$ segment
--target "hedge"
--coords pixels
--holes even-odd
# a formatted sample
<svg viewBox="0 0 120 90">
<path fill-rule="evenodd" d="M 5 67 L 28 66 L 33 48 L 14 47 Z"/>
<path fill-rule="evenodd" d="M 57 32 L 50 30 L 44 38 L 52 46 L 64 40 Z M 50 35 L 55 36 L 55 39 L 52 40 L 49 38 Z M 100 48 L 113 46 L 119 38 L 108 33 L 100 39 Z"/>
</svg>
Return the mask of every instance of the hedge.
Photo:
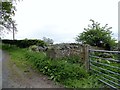
<svg viewBox="0 0 120 90">
<path fill-rule="evenodd" d="M 19 40 L 13 40 L 6 39 L 2 40 L 2 43 L 6 44 L 15 45 L 18 47 L 22 48 L 26 48 L 32 45 L 46 46 L 46 43 L 44 41 L 35 39 L 31 39 L 27 40 L 29 39 Z"/>
</svg>

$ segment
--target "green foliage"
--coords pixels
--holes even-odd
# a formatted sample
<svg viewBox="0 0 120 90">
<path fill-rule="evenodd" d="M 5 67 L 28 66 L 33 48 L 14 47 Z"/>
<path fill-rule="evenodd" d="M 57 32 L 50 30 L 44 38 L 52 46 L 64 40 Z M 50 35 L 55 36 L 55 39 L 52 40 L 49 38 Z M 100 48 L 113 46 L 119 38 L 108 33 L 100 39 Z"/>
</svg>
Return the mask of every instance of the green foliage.
<svg viewBox="0 0 120 90">
<path fill-rule="evenodd" d="M 46 43 L 44 41 L 35 39 L 35 40 L 30 39 L 28 40 L 29 39 L 19 40 L 4 40 L 6 39 L 2 40 L 2 43 L 6 44 L 15 45 L 18 47 L 23 48 L 30 47 L 28 46 L 35 45 L 42 46 L 46 46 Z"/>
<path fill-rule="evenodd" d="M 66 81 L 64 83 L 71 88 L 101 88 L 102 83 L 101 85 L 101 83 L 97 81 L 96 75 L 91 75 L 93 76 L 89 76 L 88 78 L 82 78 L 79 80 L 75 79 L 73 80 L 69 79 Z"/>
<path fill-rule="evenodd" d="M 28 48 L 32 51 L 36 51 L 37 47 L 36 45 L 33 45 Z"/>
<path fill-rule="evenodd" d="M 101 84 L 99 84 L 97 79 L 93 76 L 86 72 L 84 68 L 81 66 L 72 62 L 67 62 L 67 60 L 52 60 L 46 57 L 45 53 L 30 52 L 26 50 L 28 49 L 22 49 L 15 46 L 9 45 L 7 45 L 3 44 L 3 49 L 8 50 L 13 60 L 18 66 L 22 66 L 22 68 L 27 67 L 30 65 L 31 66 L 34 68 L 35 68 L 44 74 L 49 76 L 49 78 L 56 81 L 61 83 L 67 87 L 78 88 L 91 88 L 100 87 Z"/>
<path fill-rule="evenodd" d="M 110 31 L 111 27 L 107 27 L 108 25 L 107 23 L 104 27 L 100 27 L 100 23 L 93 21 L 95 20 L 90 20 L 92 23 L 92 25 L 88 25 L 88 28 L 84 28 L 84 31 L 81 33 L 76 37 L 76 41 L 81 42 L 84 44 L 88 44 L 92 46 L 96 46 L 104 48 L 108 50 L 110 50 L 110 48 L 112 48 L 115 44 L 115 42 L 116 40 L 112 38 L 111 33 L 112 35 L 112 31 Z"/>
<path fill-rule="evenodd" d="M 2 49 L 5 50 L 9 51 L 10 52 L 14 50 L 17 50 L 19 48 L 14 45 L 6 44 L 2 43 Z"/>
<path fill-rule="evenodd" d="M 35 64 L 36 68 L 37 68 L 42 72 L 47 75 L 51 77 L 51 79 L 55 80 L 59 82 L 66 80 L 70 78 L 71 79 L 75 79 L 86 78 L 88 75 L 86 71 L 81 67 L 80 66 L 75 64 L 71 64 L 67 62 L 64 60 L 51 60 L 45 57 L 43 58 L 42 56 L 42 59 L 39 55 L 40 58 L 39 59 L 37 55 L 36 57 L 36 53 L 34 56 L 33 52 L 28 52 L 30 53 L 26 53 L 26 58 L 27 58 L 33 62 Z"/>
<path fill-rule="evenodd" d="M 15 20 L 12 19 L 12 18 L 15 14 L 16 8 L 14 4 L 12 4 L 16 1 L 6 2 L 3 1 L 1 2 L 0 3 L 1 8 L 0 6 L 0 13 L 1 17 L 0 26 L 1 24 L 0 28 L 6 28 L 7 30 L 12 31 L 10 30 L 14 28 L 15 31 L 17 31 L 16 24 L 15 25 Z M 4 32 L 2 31 L 1 31 L 0 35 L 1 35 L 5 32 L 6 31 L 3 29 L 1 29 L 4 30 Z M 14 25 L 14 26 L 13 27 L 13 25 Z"/>
<path fill-rule="evenodd" d="M 83 65 L 83 63 L 80 58 L 80 56 L 76 55 L 72 55 L 74 56 L 64 57 L 60 59 L 63 60 L 67 62 L 72 64 L 76 64 Z"/>
</svg>

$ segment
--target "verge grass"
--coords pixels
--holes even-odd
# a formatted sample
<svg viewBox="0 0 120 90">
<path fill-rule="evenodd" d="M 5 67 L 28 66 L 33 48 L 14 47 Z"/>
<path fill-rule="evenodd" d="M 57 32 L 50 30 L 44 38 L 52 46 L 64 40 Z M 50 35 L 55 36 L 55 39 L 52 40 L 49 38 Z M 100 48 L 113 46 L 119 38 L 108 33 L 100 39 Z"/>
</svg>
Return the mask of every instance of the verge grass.
<svg viewBox="0 0 120 90">
<path fill-rule="evenodd" d="M 82 67 L 84 66 L 80 66 L 80 65 L 67 62 L 65 61 L 67 60 L 52 60 L 46 57 L 45 53 L 31 52 L 27 49 L 22 49 L 15 46 L 7 45 L 3 45 L 2 49 L 3 49 L 9 52 L 9 53 L 11 57 L 12 63 L 13 61 L 16 65 L 17 66 L 22 69 L 25 70 L 30 67 L 31 67 L 39 71 L 48 76 L 50 77 L 48 78 L 64 85 L 66 86 L 64 87 L 71 88 L 100 88 L 101 86 L 101 85 L 98 81 L 96 77 L 96 76 L 86 72 L 86 70 Z"/>
</svg>

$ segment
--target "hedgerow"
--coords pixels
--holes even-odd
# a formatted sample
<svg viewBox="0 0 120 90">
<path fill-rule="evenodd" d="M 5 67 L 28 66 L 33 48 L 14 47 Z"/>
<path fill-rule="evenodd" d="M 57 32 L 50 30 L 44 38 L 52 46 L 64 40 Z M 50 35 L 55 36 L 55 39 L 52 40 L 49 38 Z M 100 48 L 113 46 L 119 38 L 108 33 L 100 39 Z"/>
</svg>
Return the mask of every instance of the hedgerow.
<svg viewBox="0 0 120 90">
<path fill-rule="evenodd" d="M 6 39 L 2 40 L 2 43 L 6 44 L 15 45 L 18 47 L 22 48 L 26 48 L 32 45 L 46 46 L 47 45 L 44 41 L 35 39 L 31 39 L 17 40 L 9 40 Z"/>
</svg>

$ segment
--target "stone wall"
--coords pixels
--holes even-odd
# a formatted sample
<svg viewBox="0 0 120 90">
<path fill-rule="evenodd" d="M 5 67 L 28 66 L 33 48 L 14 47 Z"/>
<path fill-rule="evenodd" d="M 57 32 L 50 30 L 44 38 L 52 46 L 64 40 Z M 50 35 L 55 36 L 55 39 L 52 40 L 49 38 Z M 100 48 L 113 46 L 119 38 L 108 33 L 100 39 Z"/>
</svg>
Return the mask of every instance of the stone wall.
<svg viewBox="0 0 120 90">
<path fill-rule="evenodd" d="M 41 52 L 39 51 L 46 52 L 46 55 L 50 58 L 54 59 L 59 58 L 67 57 L 76 56 L 81 58 L 79 59 L 84 61 L 85 59 L 86 47 L 87 46 L 83 44 L 69 43 L 61 43 L 63 44 L 58 44 L 50 45 L 47 47 L 43 47 L 34 45 L 30 47 L 30 50 L 36 51 Z M 91 46 L 88 48 L 93 49 L 100 49 L 100 50 L 103 48 L 100 48 Z"/>
<path fill-rule="evenodd" d="M 58 58 L 66 57 L 75 56 L 80 56 L 80 59 L 83 60 L 85 59 L 86 46 L 88 46 L 88 45 L 81 44 L 71 43 L 61 43 L 63 44 L 58 44 L 50 45 L 48 48 L 48 49 L 46 53 L 48 57 L 53 59 Z M 103 48 L 93 47 L 94 46 L 89 46 L 89 48 L 92 49 L 96 49 L 103 50 Z"/>
<path fill-rule="evenodd" d="M 64 43 L 62 44 L 57 44 L 49 46 L 47 51 L 47 55 L 48 57 L 53 59 L 58 58 L 66 57 L 75 56 L 80 56 L 80 60 L 81 59 L 85 58 L 83 57 L 84 55 L 83 56 L 84 52 L 83 48 L 84 49 L 83 47 L 85 46 L 81 44 L 71 43 Z"/>
</svg>

